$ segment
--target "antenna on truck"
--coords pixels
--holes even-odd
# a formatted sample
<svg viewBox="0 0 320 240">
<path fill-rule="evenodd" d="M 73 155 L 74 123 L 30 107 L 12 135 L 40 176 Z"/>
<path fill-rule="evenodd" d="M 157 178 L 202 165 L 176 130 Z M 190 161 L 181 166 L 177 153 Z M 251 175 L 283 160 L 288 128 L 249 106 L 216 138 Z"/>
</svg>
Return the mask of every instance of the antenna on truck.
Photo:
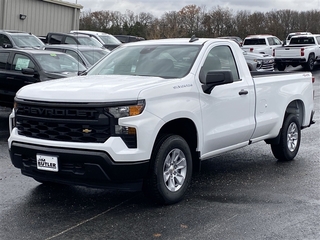
<svg viewBox="0 0 320 240">
<path fill-rule="evenodd" d="M 189 41 L 189 42 L 193 42 L 199 40 L 199 38 L 198 38 L 194 35 L 192 35 L 190 40 Z"/>
</svg>

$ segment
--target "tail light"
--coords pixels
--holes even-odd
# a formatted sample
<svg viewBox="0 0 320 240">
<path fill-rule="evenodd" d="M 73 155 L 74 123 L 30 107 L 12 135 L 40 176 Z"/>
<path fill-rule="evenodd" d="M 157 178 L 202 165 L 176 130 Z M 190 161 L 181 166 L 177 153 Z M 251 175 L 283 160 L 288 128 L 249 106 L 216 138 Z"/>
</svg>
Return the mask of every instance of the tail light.
<svg viewBox="0 0 320 240">
<path fill-rule="evenodd" d="M 250 52 L 253 52 L 254 48 L 250 48 Z"/>
<path fill-rule="evenodd" d="M 304 56 L 304 48 L 301 48 L 301 56 Z"/>
</svg>

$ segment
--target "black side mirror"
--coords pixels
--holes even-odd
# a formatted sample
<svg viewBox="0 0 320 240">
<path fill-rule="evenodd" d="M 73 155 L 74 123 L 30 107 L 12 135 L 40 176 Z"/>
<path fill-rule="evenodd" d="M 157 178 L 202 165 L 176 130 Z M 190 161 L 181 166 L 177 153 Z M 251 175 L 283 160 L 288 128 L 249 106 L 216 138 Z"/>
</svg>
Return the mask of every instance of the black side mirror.
<svg viewBox="0 0 320 240">
<path fill-rule="evenodd" d="M 30 68 L 24 68 L 23 70 L 22 68 L 22 73 L 28 75 L 34 75 L 35 74 L 35 70 Z"/>
<path fill-rule="evenodd" d="M 232 83 L 233 81 L 233 77 L 231 71 L 227 70 L 221 70 L 217 71 L 210 71 L 206 74 L 205 78 L 200 79 L 200 81 L 205 85 L 202 85 L 202 88 L 205 93 L 210 94 L 212 90 L 215 86 Z"/>
</svg>

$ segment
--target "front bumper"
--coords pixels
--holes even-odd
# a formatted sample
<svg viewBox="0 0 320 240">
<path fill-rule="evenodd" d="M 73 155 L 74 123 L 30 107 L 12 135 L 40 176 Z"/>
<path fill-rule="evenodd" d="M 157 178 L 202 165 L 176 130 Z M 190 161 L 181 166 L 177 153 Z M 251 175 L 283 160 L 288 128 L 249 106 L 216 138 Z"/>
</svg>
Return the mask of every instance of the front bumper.
<svg viewBox="0 0 320 240">
<path fill-rule="evenodd" d="M 149 166 L 149 160 L 130 163 L 126 162 L 122 163 L 115 163 L 109 155 L 105 152 L 94 150 L 83 150 L 66 148 L 42 146 L 17 142 L 13 142 L 9 151 L 13 165 L 21 170 L 22 174 L 33 178 L 40 181 L 54 182 L 73 185 L 79 185 L 91 187 L 136 190 L 141 189 L 143 179 L 147 174 Z M 39 170 L 37 168 L 36 156 L 38 153 L 46 155 L 53 155 L 58 157 L 58 164 L 59 168 L 58 172 L 54 172 Z"/>
</svg>

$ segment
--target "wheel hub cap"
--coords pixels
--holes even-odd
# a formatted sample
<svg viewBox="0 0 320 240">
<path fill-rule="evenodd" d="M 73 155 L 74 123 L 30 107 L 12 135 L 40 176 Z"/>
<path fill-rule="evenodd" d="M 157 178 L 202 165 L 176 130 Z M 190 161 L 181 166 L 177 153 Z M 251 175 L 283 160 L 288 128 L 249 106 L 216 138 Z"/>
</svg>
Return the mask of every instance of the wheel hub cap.
<svg viewBox="0 0 320 240">
<path fill-rule="evenodd" d="M 298 140 L 298 132 L 297 125 L 295 123 L 291 123 L 288 128 L 287 137 L 287 143 L 288 149 L 292 152 L 296 149 Z"/>
<path fill-rule="evenodd" d="M 173 149 L 173 150 L 169 152 L 164 162 L 163 171 L 163 175 L 165 186 L 172 192 L 178 191 L 183 185 L 187 172 L 187 168 L 186 159 L 184 153 L 179 149 Z"/>
</svg>

